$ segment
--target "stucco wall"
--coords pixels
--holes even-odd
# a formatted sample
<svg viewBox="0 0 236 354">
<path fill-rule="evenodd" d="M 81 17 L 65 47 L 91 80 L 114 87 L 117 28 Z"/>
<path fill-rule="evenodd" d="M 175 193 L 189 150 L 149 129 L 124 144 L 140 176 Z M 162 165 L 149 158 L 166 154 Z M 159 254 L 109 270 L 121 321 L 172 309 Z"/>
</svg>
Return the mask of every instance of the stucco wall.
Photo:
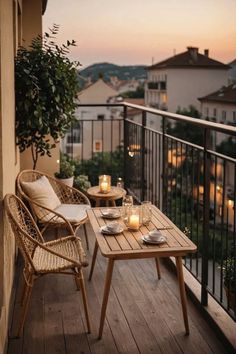
<svg viewBox="0 0 236 354">
<path fill-rule="evenodd" d="M 227 70 L 205 69 L 189 69 L 185 68 L 181 69 L 167 68 L 168 69 L 150 70 L 148 73 L 148 81 L 155 82 L 161 80 L 165 81 L 165 76 L 167 79 L 166 84 L 167 90 L 165 91 L 145 89 L 145 104 L 152 104 L 158 103 L 161 110 L 162 108 L 160 105 L 166 100 L 167 108 L 169 112 L 173 112 L 175 113 L 178 108 L 187 108 L 190 104 L 195 106 L 200 111 L 200 103 L 198 98 L 204 96 L 217 90 L 224 85 L 227 85 L 228 81 L 228 75 Z M 163 101 L 162 94 L 166 91 L 167 95 Z"/>
<path fill-rule="evenodd" d="M 15 144 L 14 125 L 14 114 L 15 110 L 14 101 L 14 47 L 13 43 L 14 39 L 13 32 L 13 1 L 5 0 L 0 0 L 0 74 L 1 78 L 0 97 L 0 202 L 1 200 L 0 214 L 0 288 L 0 353 L 3 353 L 7 334 L 9 307 L 14 270 L 14 265 L 15 247 L 14 240 L 7 226 L 6 220 L 3 217 L 3 198 L 6 193 L 15 192 L 15 178 L 19 168 L 19 163 L 17 163 Z"/>
<path fill-rule="evenodd" d="M 169 69 L 167 79 L 167 101 L 168 111 L 175 112 L 179 106 L 182 108 L 187 107 L 190 103 L 200 110 L 200 103 L 198 100 L 198 98 L 217 90 L 222 86 L 227 84 L 228 77 L 226 70 L 202 69 Z"/>
</svg>

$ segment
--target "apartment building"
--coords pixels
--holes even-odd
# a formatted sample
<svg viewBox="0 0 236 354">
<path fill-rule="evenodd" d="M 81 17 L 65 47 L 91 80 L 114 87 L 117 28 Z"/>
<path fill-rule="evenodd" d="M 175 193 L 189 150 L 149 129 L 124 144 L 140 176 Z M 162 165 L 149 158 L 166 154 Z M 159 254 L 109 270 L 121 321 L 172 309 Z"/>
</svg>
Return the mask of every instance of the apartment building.
<svg viewBox="0 0 236 354">
<path fill-rule="evenodd" d="M 201 103 L 201 109 L 202 117 L 209 120 L 219 123 L 225 124 L 236 125 L 236 82 L 230 85 L 222 87 L 218 90 L 198 99 Z M 214 147 L 220 144 L 224 140 L 228 137 L 220 133 L 215 134 L 213 143 Z"/>
<path fill-rule="evenodd" d="M 109 141 L 109 134 L 111 127 L 111 122 L 107 119 L 115 118 L 120 115 L 120 111 L 111 107 L 101 106 L 96 107 L 88 106 L 77 108 L 75 115 L 77 119 L 72 129 L 65 136 L 61 143 L 61 149 L 62 151 L 75 159 L 79 160 L 84 157 L 86 159 L 91 158 L 90 152 L 92 150 L 88 147 L 93 146 L 93 153 L 105 151 L 110 149 Z M 108 103 L 111 98 L 117 96 L 119 92 L 109 83 L 107 83 L 101 78 L 95 82 L 90 84 L 78 94 L 78 104 L 86 105 L 93 104 L 101 104 Z M 112 143 L 113 147 L 115 148 L 117 142 L 115 139 Z M 118 124 L 114 120 L 113 125 Z M 107 137 L 104 142 L 103 136 Z M 82 146 L 81 140 L 84 142 Z"/>
<path fill-rule="evenodd" d="M 147 83 L 145 89 L 145 104 L 149 106 L 172 112 L 176 112 L 177 109 L 187 107 L 193 105 L 200 110 L 200 103 L 198 98 L 216 90 L 220 87 L 228 84 L 228 74 L 229 66 L 222 63 L 209 57 L 209 50 L 205 50 L 203 54 L 199 53 L 199 49 L 195 47 L 187 47 L 187 51 L 173 56 L 165 60 L 148 67 L 147 70 Z"/>
</svg>

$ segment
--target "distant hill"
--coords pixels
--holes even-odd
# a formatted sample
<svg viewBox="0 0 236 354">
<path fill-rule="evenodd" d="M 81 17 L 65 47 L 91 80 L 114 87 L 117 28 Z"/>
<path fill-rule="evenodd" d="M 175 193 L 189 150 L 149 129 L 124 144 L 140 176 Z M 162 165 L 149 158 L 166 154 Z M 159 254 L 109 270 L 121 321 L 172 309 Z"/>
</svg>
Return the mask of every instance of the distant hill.
<svg viewBox="0 0 236 354">
<path fill-rule="evenodd" d="M 97 63 L 79 71 L 79 79 L 81 87 L 83 86 L 84 80 L 80 77 L 86 78 L 90 76 L 93 82 L 96 81 L 102 74 L 104 81 L 109 81 L 110 76 L 116 76 L 121 80 L 128 80 L 134 78 L 138 80 L 145 80 L 147 75 L 146 70 L 145 71 L 146 66 L 144 65 L 139 65 L 121 66 L 109 63 Z"/>
</svg>

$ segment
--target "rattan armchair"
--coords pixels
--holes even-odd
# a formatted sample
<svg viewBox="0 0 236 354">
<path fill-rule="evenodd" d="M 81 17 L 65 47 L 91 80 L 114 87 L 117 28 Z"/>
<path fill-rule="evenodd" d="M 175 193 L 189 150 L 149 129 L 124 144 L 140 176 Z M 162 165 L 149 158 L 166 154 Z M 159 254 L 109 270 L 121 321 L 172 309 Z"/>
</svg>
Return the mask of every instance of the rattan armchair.
<svg viewBox="0 0 236 354">
<path fill-rule="evenodd" d="M 42 234 L 49 227 L 60 227 L 65 225 L 64 219 L 66 218 L 72 226 L 75 233 L 80 226 L 83 224 L 86 241 L 87 249 L 89 248 L 87 231 L 85 224 L 88 219 L 86 210 L 90 207 L 90 202 L 88 198 L 81 192 L 74 188 L 68 186 L 61 182 L 57 179 L 50 176 L 44 173 L 34 170 L 23 170 L 18 174 L 16 182 L 17 184 L 17 191 L 20 197 L 29 204 L 33 215 L 39 226 L 42 226 L 41 230 Z M 41 204 L 36 200 L 32 198 L 25 192 L 24 187 L 24 182 L 33 182 L 43 177 L 44 176 L 47 178 L 57 197 L 59 198 L 61 205 L 59 208 L 53 209 Z M 76 212 L 75 208 L 79 208 L 82 212 L 81 216 L 74 219 L 69 217 L 64 211 L 63 206 L 73 208 L 74 206 L 73 213 Z"/>
<path fill-rule="evenodd" d="M 22 304 L 23 308 L 18 330 L 17 334 L 18 338 L 22 333 L 23 328 L 27 312 L 34 281 L 41 276 L 51 273 L 70 275 L 74 276 L 77 286 L 81 290 L 88 332 L 90 333 L 90 325 L 88 311 L 87 299 L 86 295 L 82 268 L 88 265 L 85 258 L 85 254 L 81 244 L 80 238 L 73 235 L 61 238 L 53 241 L 45 242 L 41 233 L 29 211 L 21 200 L 16 196 L 12 194 L 5 195 L 4 204 L 7 218 L 12 228 L 18 247 L 24 258 L 24 266 L 23 273 L 25 284 L 22 296 Z"/>
</svg>

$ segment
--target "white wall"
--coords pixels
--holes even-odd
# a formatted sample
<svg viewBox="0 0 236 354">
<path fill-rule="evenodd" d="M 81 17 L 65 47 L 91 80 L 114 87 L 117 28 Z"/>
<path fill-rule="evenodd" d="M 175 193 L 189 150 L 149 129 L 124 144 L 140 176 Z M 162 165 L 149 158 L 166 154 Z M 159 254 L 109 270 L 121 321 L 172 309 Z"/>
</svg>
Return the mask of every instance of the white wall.
<svg viewBox="0 0 236 354">
<path fill-rule="evenodd" d="M 191 104 L 195 106 L 199 111 L 201 106 L 198 98 L 204 96 L 217 90 L 224 85 L 226 85 L 228 79 L 226 70 L 206 69 L 168 69 L 167 84 L 167 101 L 168 111 L 175 112 L 179 106 L 182 108 L 187 107 Z"/>
<path fill-rule="evenodd" d="M 148 81 L 158 82 L 159 81 L 165 81 L 165 75 L 167 78 L 167 108 L 169 112 L 175 112 L 179 108 L 186 108 L 192 103 L 199 111 L 201 107 L 198 98 L 204 96 L 217 90 L 224 85 L 227 85 L 228 79 L 227 72 L 226 70 L 206 69 L 193 69 L 167 68 L 169 69 L 152 70 L 148 72 Z M 162 104 L 164 98 L 160 96 L 166 91 L 154 90 L 146 90 L 145 95 L 145 104 L 155 103 Z"/>
</svg>

